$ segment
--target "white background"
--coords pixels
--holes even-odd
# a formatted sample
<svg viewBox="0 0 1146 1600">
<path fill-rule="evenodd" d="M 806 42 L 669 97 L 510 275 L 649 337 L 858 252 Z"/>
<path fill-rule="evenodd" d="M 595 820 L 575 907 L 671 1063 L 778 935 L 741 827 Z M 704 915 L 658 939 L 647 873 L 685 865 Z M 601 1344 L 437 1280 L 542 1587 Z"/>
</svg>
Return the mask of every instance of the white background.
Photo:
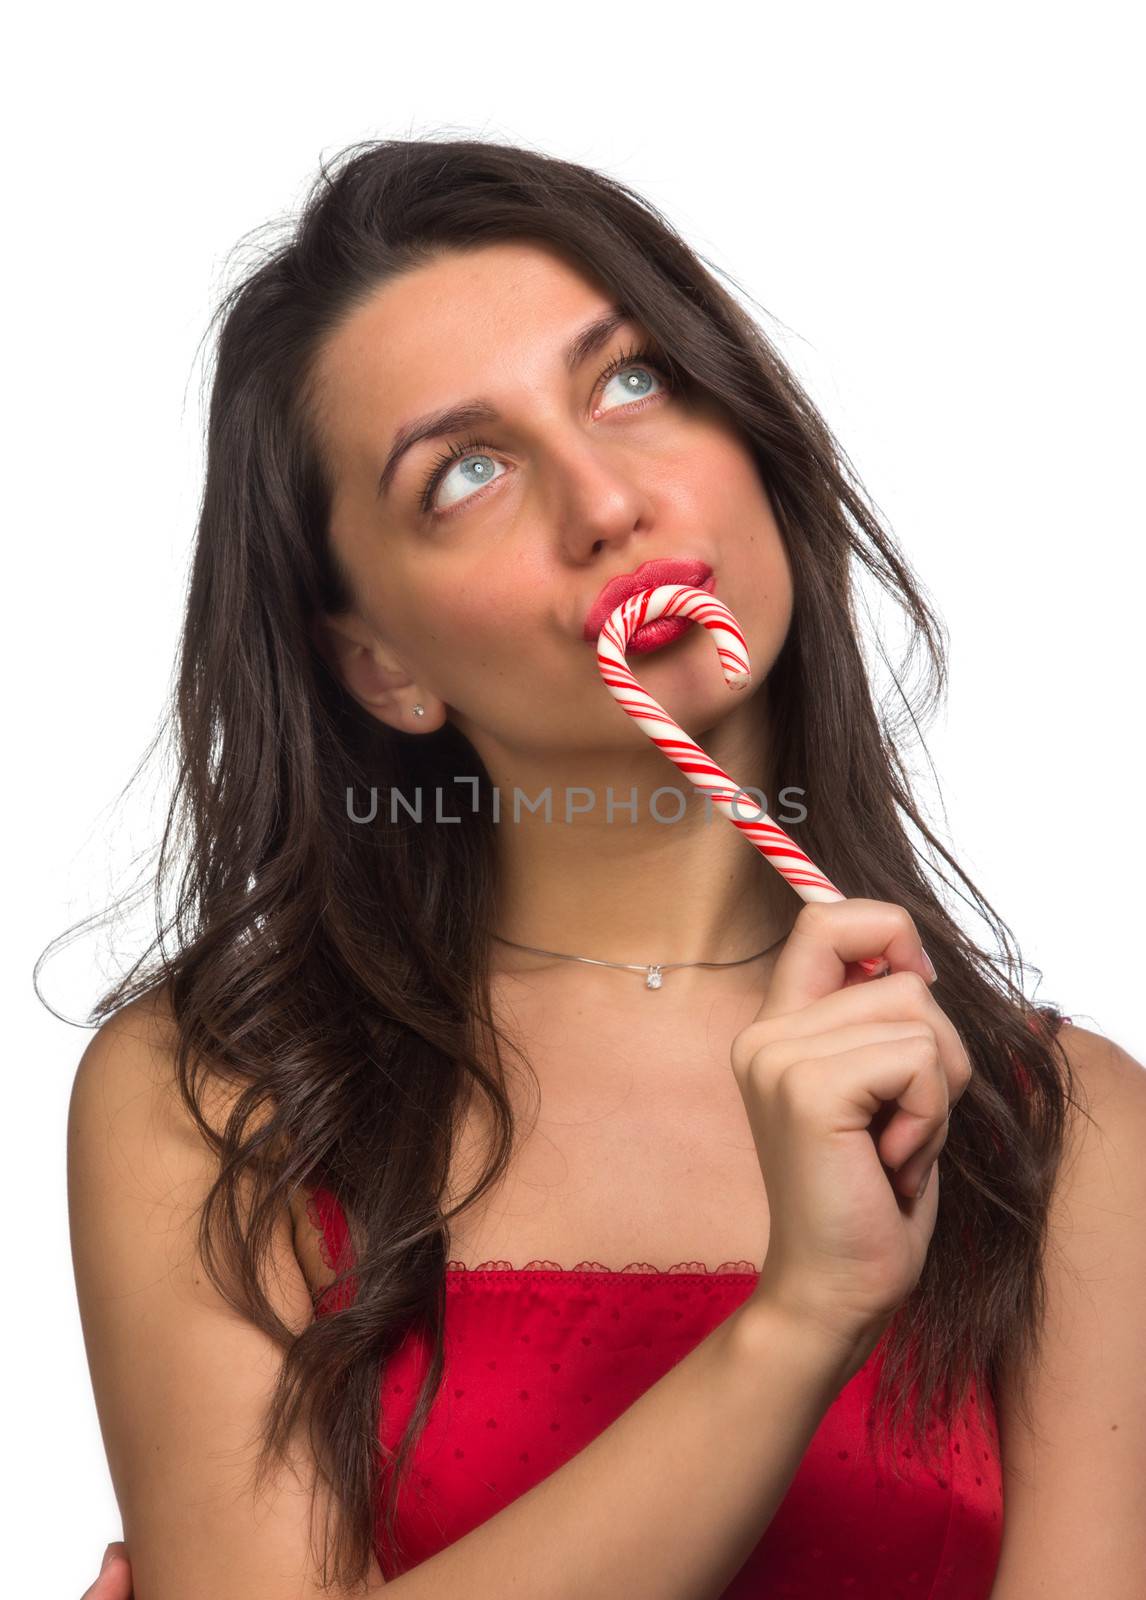
<svg viewBox="0 0 1146 1600">
<path fill-rule="evenodd" d="M 159 720 L 171 670 L 201 468 L 198 345 L 239 236 L 296 205 L 321 159 L 357 139 L 463 134 L 525 144 L 603 169 L 646 195 L 767 313 L 765 325 L 803 377 L 947 623 L 953 681 L 947 711 L 927 733 L 948 813 L 924 790 L 931 817 L 1044 976 L 1026 987 L 1146 1059 L 1139 999 L 1143 405 L 1140 64 L 1126 7 L 719 5 L 671 13 L 661 6 L 452 5 L 21 8 L 6 89 L 5 497 L 8 870 L 8 1119 L 7 1502 L 15 1514 L 4 1585 L 10 1594 L 79 1597 L 120 1525 L 100 1442 L 72 1286 L 65 1199 L 64 1128 L 72 1071 L 89 1035 L 81 1026 L 104 976 L 90 938 L 47 963 L 39 982 L 61 1022 L 32 993 L 31 963 L 51 938 L 102 903 L 154 837 L 153 781 L 117 803 Z"/>
</svg>

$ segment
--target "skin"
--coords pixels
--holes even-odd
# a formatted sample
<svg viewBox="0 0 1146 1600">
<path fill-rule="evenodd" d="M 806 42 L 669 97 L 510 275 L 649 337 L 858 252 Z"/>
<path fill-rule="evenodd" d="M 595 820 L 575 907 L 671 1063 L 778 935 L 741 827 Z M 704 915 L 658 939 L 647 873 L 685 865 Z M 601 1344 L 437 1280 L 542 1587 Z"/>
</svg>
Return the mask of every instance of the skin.
<svg viewBox="0 0 1146 1600">
<path fill-rule="evenodd" d="M 449 718 L 467 736 L 501 793 L 498 933 L 521 943 L 622 962 L 736 960 L 785 935 L 799 906 L 791 891 L 716 811 L 705 826 L 703 799 L 614 702 L 601 683 L 593 646 L 582 639 L 583 618 L 607 581 L 656 557 L 696 557 L 708 563 L 748 642 L 754 681 L 735 695 L 724 684 L 710 634 L 694 625 L 668 647 L 629 658 L 643 684 L 728 772 L 747 784 L 769 767 L 757 698 L 789 629 L 793 601 L 791 569 L 757 464 L 728 414 L 676 392 L 638 364 L 639 400 L 624 385 L 629 368 L 598 384 L 609 358 L 643 342 L 642 328 L 625 325 L 571 377 L 562 350 L 575 331 L 614 303 L 608 291 L 547 247 L 517 241 L 446 254 L 384 286 L 329 337 L 320 363 L 321 422 L 336 484 L 330 535 L 356 595 L 352 612 L 318 621 L 315 639 L 348 690 L 373 716 L 406 733 L 429 734 Z M 419 509 L 424 478 L 446 443 L 426 440 L 404 458 L 384 499 L 375 490 L 394 432 L 406 419 L 475 395 L 489 396 L 505 420 L 472 431 L 491 446 L 447 467 L 434 520 Z M 617 1000 L 616 974 L 495 947 L 495 961 L 536 972 L 546 967 L 576 971 L 582 994 Z M 673 1003 L 685 1005 L 737 972 L 758 986 L 761 967 L 753 962 L 727 973 L 698 969 L 672 973 Z M 688 793 L 687 815 L 671 825 L 652 818 L 649 797 L 665 784 Z M 552 786 L 553 822 L 513 812 L 513 785 L 532 798 Z M 591 789 L 596 808 L 564 821 L 566 785 Z M 606 822 L 608 786 L 619 802 L 637 786 L 637 821 L 621 810 Z M 783 774 L 764 788 L 775 815 Z M 485 461 L 488 478 L 474 481 L 473 461 Z M 660 802 L 667 817 L 680 805 L 671 794 Z M 687 881 L 688 895 L 664 890 Z"/>
</svg>

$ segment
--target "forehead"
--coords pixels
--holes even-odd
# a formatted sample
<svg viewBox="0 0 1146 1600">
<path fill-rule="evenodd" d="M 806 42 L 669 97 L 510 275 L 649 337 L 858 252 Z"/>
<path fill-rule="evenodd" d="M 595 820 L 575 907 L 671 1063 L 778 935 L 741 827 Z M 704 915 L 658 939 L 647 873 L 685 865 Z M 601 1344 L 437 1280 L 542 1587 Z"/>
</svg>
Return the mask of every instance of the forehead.
<svg viewBox="0 0 1146 1600">
<path fill-rule="evenodd" d="M 323 346 L 316 368 L 325 426 L 335 451 L 347 465 L 377 467 L 378 457 L 404 419 L 480 393 L 490 396 L 536 384 L 538 393 L 564 375 L 564 342 L 583 322 L 607 309 L 613 298 L 591 276 L 546 245 L 514 241 L 444 254 L 389 281 L 348 315 Z"/>
</svg>

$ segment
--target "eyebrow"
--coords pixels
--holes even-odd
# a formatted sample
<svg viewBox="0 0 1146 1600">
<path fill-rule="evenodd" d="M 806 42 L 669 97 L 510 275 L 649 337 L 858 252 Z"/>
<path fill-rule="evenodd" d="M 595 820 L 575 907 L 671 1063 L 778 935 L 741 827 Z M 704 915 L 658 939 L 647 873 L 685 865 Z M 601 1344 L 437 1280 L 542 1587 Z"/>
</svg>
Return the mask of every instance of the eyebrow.
<svg viewBox="0 0 1146 1600">
<path fill-rule="evenodd" d="M 487 398 L 477 397 L 412 419 L 398 428 L 377 485 L 376 498 L 388 492 L 400 459 L 418 443 L 428 439 L 445 437 L 481 424 L 501 421 L 500 413 Z M 582 362 L 602 348 L 617 329 L 632 319 L 624 307 L 615 306 L 581 328 L 570 341 L 565 352 L 565 365 L 570 374 L 575 372 Z"/>
</svg>

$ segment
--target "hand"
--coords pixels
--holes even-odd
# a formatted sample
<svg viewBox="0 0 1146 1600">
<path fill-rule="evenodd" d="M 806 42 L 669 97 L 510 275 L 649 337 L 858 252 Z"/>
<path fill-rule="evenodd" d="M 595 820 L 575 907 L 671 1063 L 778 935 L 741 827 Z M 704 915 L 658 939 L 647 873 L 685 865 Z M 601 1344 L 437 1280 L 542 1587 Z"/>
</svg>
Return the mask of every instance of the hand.
<svg viewBox="0 0 1146 1600">
<path fill-rule="evenodd" d="M 94 1582 L 84 1593 L 80 1600 L 132 1600 L 132 1575 L 124 1541 L 116 1541 L 109 1544 L 105 1553 L 99 1574 Z"/>
<path fill-rule="evenodd" d="M 913 920 L 904 909 L 891 903 L 853 899 L 804 905 L 773 970 L 769 991 L 755 1019 L 732 1041 L 732 1065 L 748 1114 L 769 1203 L 771 1236 L 754 1297 L 778 1307 L 819 1336 L 825 1331 L 846 1352 L 849 1377 L 863 1365 L 891 1316 L 919 1280 L 935 1223 L 939 1188 L 937 1164 L 921 1200 L 915 1194 L 946 1142 L 948 1116 L 971 1080 L 971 1063 L 956 1030 L 928 991 L 932 979 Z M 892 972 L 884 978 L 850 982 L 849 962 L 885 955 Z"/>
</svg>

